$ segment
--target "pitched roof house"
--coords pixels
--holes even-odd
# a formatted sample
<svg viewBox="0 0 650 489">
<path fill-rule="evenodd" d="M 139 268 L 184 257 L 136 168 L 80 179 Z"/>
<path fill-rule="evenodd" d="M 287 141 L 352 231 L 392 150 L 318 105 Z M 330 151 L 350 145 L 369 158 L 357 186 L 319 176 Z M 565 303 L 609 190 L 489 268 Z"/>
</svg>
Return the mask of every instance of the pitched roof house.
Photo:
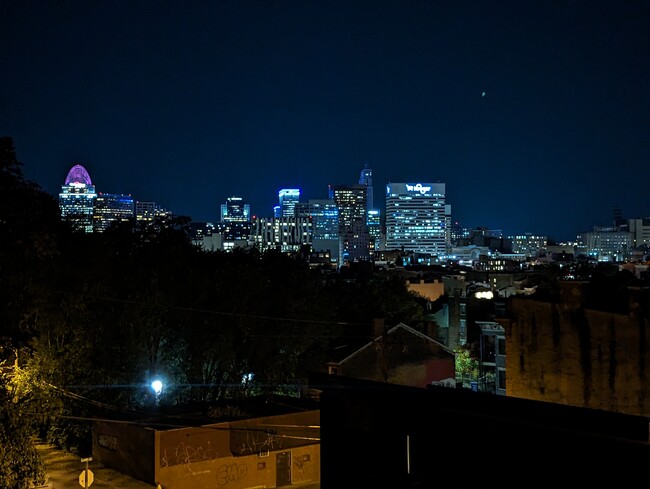
<svg viewBox="0 0 650 489">
<path fill-rule="evenodd" d="M 328 373 L 354 378 L 423 388 L 429 385 L 443 385 L 455 386 L 455 355 L 453 351 L 441 343 L 405 324 L 401 323 L 383 332 L 383 323 L 376 329 L 374 339 L 337 361 L 328 363 Z"/>
</svg>

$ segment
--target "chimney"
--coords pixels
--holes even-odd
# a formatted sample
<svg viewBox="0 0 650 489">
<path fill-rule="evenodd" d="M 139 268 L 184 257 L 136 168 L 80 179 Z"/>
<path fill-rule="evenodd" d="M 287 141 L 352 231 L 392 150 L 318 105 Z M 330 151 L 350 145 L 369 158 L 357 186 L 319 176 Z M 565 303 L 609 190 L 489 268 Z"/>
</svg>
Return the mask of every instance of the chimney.
<svg viewBox="0 0 650 489">
<path fill-rule="evenodd" d="M 385 328 L 384 319 L 382 318 L 375 318 L 373 321 L 373 338 L 376 338 L 380 336 L 383 336 L 385 332 Z"/>
</svg>

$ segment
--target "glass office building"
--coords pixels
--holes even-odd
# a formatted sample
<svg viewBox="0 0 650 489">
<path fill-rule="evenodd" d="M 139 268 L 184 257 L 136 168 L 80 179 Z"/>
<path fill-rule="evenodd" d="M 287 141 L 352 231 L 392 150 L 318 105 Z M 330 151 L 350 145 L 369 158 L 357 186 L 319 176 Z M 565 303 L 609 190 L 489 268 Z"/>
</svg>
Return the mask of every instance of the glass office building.
<svg viewBox="0 0 650 489">
<path fill-rule="evenodd" d="M 445 204 L 445 183 L 391 183 L 386 186 L 386 249 L 428 254 L 439 256 L 446 254 L 448 234 L 446 230 L 447 218 L 447 210 Z"/>
</svg>

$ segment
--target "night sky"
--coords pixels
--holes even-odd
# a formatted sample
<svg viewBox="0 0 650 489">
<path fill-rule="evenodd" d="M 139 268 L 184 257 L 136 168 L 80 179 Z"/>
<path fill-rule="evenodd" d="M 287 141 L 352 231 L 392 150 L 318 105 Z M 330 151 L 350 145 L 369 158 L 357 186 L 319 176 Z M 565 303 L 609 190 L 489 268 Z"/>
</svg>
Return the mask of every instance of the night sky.
<svg viewBox="0 0 650 489">
<path fill-rule="evenodd" d="M 327 197 L 327 184 L 355 184 L 365 163 L 373 170 L 376 207 L 383 209 L 386 182 L 444 182 L 453 218 L 466 227 L 486 226 L 509 235 L 526 232 L 549 235 L 557 240 L 573 240 L 577 232 L 612 223 L 614 207 L 629 218 L 650 216 L 647 170 L 650 159 L 650 1 L 414 1 L 308 1 L 0 0 L 0 136 L 12 136 L 25 176 L 56 196 L 70 168 L 79 162 L 87 169 L 99 192 L 131 194 L 136 200 L 153 200 L 173 212 L 200 221 L 216 221 L 220 204 L 233 195 L 250 202 L 253 214 L 270 218 L 280 188 L 301 188 L 303 200 Z"/>
</svg>

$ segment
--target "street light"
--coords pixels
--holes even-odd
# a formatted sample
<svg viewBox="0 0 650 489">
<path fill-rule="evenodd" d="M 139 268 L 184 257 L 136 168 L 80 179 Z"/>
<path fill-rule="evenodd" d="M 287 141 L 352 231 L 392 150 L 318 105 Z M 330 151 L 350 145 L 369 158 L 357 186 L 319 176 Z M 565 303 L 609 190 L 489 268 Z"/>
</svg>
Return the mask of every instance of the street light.
<svg viewBox="0 0 650 489">
<path fill-rule="evenodd" d="M 154 391 L 157 397 L 159 396 L 162 390 L 163 386 L 163 384 L 161 380 L 157 379 L 151 383 L 151 387 Z"/>
</svg>

